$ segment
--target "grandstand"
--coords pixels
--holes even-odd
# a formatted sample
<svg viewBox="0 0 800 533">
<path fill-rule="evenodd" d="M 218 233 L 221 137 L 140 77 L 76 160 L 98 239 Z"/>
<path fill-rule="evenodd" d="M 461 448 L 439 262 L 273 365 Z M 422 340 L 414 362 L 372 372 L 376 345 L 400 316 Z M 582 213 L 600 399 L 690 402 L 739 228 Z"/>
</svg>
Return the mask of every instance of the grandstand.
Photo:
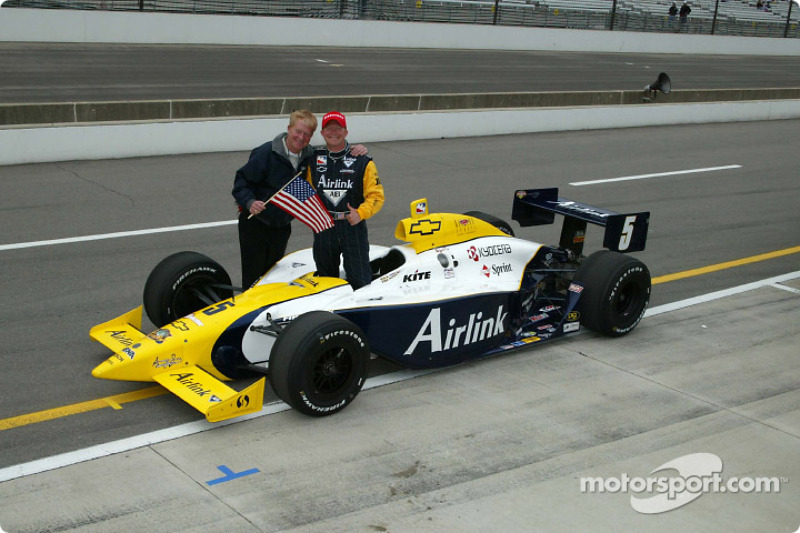
<svg viewBox="0 0 800 533">
<path fill-rule="evenodd" d="M 757 9 L 755 0 L 690 0 L 691 14 L 686 25 L 669 18 L 668 10 L 673 0 L 532 0 L 249 0 L 7 0 L 3 7 L 18 7 L 64 9 L 130 10 L 329 18 L 510 25 L 539 27 L 656 32 L 675 32 L 763 37 L 799 37 L 800 6 L 790 13 L 793 0 L 770 0 L 768 9 Z M 675 0 L 679 6 L 683 0 Z"/>
</svg>

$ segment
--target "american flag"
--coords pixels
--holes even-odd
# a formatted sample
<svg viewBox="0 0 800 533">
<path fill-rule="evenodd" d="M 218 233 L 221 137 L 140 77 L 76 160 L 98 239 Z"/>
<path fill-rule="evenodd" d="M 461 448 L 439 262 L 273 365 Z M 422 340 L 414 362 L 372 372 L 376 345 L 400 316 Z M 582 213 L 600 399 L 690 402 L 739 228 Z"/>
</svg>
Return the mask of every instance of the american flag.
<svg viewBox="0 0 800 533">
<path fill-rule="evenodd" d="M 328 212 L 312 187 L 304 178 L 299 175 L 294 177 L 291 181 L 269 200 L 277 206 L 311 228 L 315 234 L 333 227 L 333 222 Z"/>
</svg>

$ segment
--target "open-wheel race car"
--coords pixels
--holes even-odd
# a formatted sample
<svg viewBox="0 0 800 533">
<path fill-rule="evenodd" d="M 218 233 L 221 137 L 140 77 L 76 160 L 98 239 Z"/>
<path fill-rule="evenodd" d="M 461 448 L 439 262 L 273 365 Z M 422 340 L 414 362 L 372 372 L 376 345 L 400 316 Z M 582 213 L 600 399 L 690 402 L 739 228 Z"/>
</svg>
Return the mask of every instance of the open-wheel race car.
<svg viewBox="0 0 800 533">
<path fill-rule="evenodd" d="M 196 252 L 178 252 L 155 266 L 144 287 L 143 306 L 156 331 L 142 332 L 142 306 L 91 329 L 90 336 L 112 350 L 114 354 L 92 371 L 96 378 L 156 382 L 189 403 L 213 422 L 261 410 L 266 376 L 278 397 L 300 412 L 319 417 L 342 410 L 357 396 L 367 378 L 371 357 L 379 356 L 413 369 L 442 367 L 547 341 L 578 331 L 583 326 L 606 336 L 620 336 L 632 331 L 641 320 L 649 302 L 651 280 L 647 266 L 624 253 L 644 250 L 649 221 L 649 212 L 620 214 L 558 197 L 557 188 L 516 191 L 511 216 L 521 227 L 553 223 L 557 213 L 564 218 L 558 247 L 516 238 L 509 223 L 484 213 L 429 213 L 426 199 L 411 202 L 411 216 L 400 221 L 394 234 L 403 244 L 370 247 L 373 283 L 354 291 L 344 278 L 315 277 L 311 249 L 288 254 L 252 287 L 236 295 L 228 274 L 216 261 Z M 603 250 L 583 256 L 587 224 L 603 226 Z M 223 381 L 265 375 L 241 392 L 228 387 Z"/>
</svg>

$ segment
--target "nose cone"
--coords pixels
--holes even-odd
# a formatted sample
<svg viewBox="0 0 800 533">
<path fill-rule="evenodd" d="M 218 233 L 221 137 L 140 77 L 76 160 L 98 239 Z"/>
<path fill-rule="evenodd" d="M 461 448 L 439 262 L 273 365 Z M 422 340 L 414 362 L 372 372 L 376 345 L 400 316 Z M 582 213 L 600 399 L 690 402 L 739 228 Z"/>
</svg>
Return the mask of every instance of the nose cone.
<svg viewBox="0 0 800 533">
<path fill-rule="evenodd" d="M 144 355 L 131 348 L 121 353 L 115 353 L 105 361 L 92 370 L 92 375 L 97 378 L 114 380 L 135 381 L 151 381 L 152 372 L 147 371 L 147 367 Z"/>
</svg>

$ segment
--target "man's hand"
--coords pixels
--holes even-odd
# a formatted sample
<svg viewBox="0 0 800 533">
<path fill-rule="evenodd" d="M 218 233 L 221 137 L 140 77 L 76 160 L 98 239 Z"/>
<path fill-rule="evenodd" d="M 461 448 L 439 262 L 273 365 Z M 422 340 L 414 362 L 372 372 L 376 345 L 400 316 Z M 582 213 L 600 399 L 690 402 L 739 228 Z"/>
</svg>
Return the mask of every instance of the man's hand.
<svg viewBox="0 0 800 533">
<path fill-rule="evenodd" d="M 251 204 L 249 210 L 250 214 L 255 216 L 259 214 L 265 210 L 266 204 L 259 200 L 254 200 Z"/>
<path fill-rule="evenodd" d="M 368 150 L 366 146 L 362 144 L 356 144 L 358 145 L 353 145 L 350 147 L 350 151 L 351 155 L 356 156 L 363 156 L 368 154 Z"/>
<path fill-rule="evenodd" d="M 347 206 L 349 213 L 345 217 L 350 224 L 352 226 L 356 225 L 361 222 L 361 218 L 356 208 L 353 208 L 348 202 Z"/>
</svg>

